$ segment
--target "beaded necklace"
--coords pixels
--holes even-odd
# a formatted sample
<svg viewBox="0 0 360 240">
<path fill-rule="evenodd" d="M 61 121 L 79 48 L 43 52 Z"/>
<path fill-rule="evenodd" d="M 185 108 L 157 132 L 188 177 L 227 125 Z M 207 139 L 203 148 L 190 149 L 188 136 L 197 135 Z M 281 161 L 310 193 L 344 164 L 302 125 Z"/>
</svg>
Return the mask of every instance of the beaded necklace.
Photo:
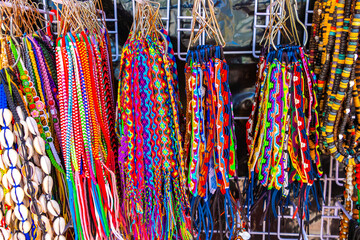
<svg viewBox="0 0 360 240">
<path fill-rule="evenodd" d="M 19 228 L 27 237 L 37 238 L 38 234 L 36 225 L 38 225 L 42 232 L 44 237 L 48 238 L 52 236 L 51 225 L 49 219 L 51 215 L 53 219 L 52 223 L 55 234 L 61 237 L 64 232 L 66 223 L 64 218 L 60 217 L 60 206 L 56 200 L 52 199 L 52 192 L 53 180 L 50 175 L 51 167 L 50 159 L 45 154 L 45 143 L 38 131 L 35 120 L 28 116 L 25 123 L 25 118 L 29 113 L 22 95 L 20 93 L 18 88 L 14 85 L 13 81 L 9 82 L 9 86 L 3 83 L 9 104 L 15 120 L 15 133 L 21 143 L 22 149 L 18 149 L 20 155 L 24 161 L 24 165 L 22 169 L 22 173 L 27 180 L 24 191 L 31 198 L 30 207 L 31 215 L 32 219 L 28 219 L 24 204 L 25 201 L 23 193 L 19 187 L 21 187 L 16 181 L 22 180 L 16 176 L 16 169 L 15 165 L 20 166 L 13 162 L 14 158 L 9 156 L 10 150 L 8 152 L 8 158 L 11 159 L 10 170 L 11 176 L 15 184 L 11 194 L 13 199 L 17 204 L 14 210 L 16 215 L 20 221 Z M 33 153 L 31 142 L 29 142 L 30 133 L 38 135 L 33 139 L 33 148 L 41 157 L 39 162 L 32 159 L 34 152 Z M 44 178 L 36 178 L 34 163 L 43 170 L 46 175 Z M 1 75 L 2 79 L 11 77 L 15 77 L 15 74 L 9 70 L 2 70 Z M 43 194 L 37 201 L 38 185 L 42 183 Z M 40 215 L 46 208 L 49 215 L 45 214 Z M 15 108 L 15 102 L 20 107 Z M 25 151 L 25 145 L 29 149 Z M 29 221 L 33 223 L 31 227 Z M 13 90 L 10 91 L 10 85 Z M 21 234 L 18 231 L 17 235 Z M 29 232 L 31 228 L 31 233 Z"/>
<path fill-rule="evenodd" d="M 319 40 L 319 34 L 320 18 L 322 10 L 321 9 L 322 2 L 320 1 L 315 1 L 314 5 L 314 9 L 312 21 L 312 29 L 309 41 L 309 61 L 310 65 L 314 67 L 315 56 L 317 53 L 318 46 Z"/>
<path fill-rule="evenodd" d="M 349 41 L 347 45 L 346 56 L 344 54 L 343 60 L 338 64 L 337 73 L 335 77 L 335 85 L 333 91 L 336 93 L 333 98 L 329 107 L 329 112 L 328 116 L 324 120 L 324 124 L 326 128 L 326 139 L 329 151 L 336 159 L 341 162 L 343 161 L 347 165 L 353 158 L 351 155 L 352 153 L 348 151 L 339 152 L 335 144 L 334 133 L 334 124 L 336 116 L 340 108 L 340 106 L 345 97 L 345 92 L 348 87 L 352 89 L 354 82 L 350 83 L 353 85 L 349 85 L 351 71 L 353 64 L 356 60 L 353 55 L 357 52 L 356 50 L 358 33 L 358 29 L 357 22 L 358 20 L 355 16 L 352 21 L 350 30 L 349 31 Z M 336 76 L 341 76 L 341 82 L 339 82 L 339 90 L 337 90 Z M 342 65 L 343 62 L 345 67 L 341 71 Z"/>
<path fill-rule="evenodd" d="M 30 238 L 30 234 L 31 235 L 36 238 L 36 235 L 30 233 L 31 228 L 31 221 L 33 220 L 28 218 L 28 211 L 23 203 L 24 199 L 24 194 L 20 194 L 19 184 L 21 180 L 21 175 L 16 176 L 17 167 L 15 166 L 13 161 L 19 157 L 14 158 L 9 155 L 13 155 L 12 146 L 14 138 L 13 137 L 11 141 L 9 134 L 5 131 L 10 131 L 5 121 L 6 115 L 5 110 L 9 109 L 2 109 L 2 118 L 4 121 L 2 125 L 4 126 L 1 133 L 5 133 L 4 134 L 5 139 L 7 147 L 3 145 L 5 151 L 2 157 L 3 159 L 7 158 L 9 162 L 4 166 L 8 166 L 7 174 L 4 177 L 8 179 L 7 182 L 3 181 L 4 186 L 4 193 L 9 196 L 12 186 L 14 187 L 12 191 L 16 197 L 8 198 L 5 197 L 5 203 L 9 206 L 6 206 L 6 215 L 10 214 L 14 211 L 17 212 L 16 216 L 21 222 L 18 227 L 23 233 L 26 237 Z M 16 112 L 15 108 L 15 104 L 13 103 L 10 91 L 9 86 L 5 86 L 5 79 L 9 80 L 8 79 L 9 75 L 2 70 L 1 76 L 2 78 L 3 98 L 9 103 L 10 109 Z M 16 205 L 15 209 L 11 209 L 13 204 L 12 201 L 14 201 Z M 10 226 L 10 222 L 6 221 L 7 225 Z M 28 187 L 33 187 L 30 183 Z M 25 144 L 24 138 L 22 143 Z M 4 160 L 2 164 L 6 164 Z M 10 81 L 9 83 L 10 87 L 11 85 Z M 12 90 L 11 92 L 15 94 Z M 6 96 L 4 96 L 6 92 Z M 13 153 L 17 154 L 16 152 Z M 24 154 L 24 152 L 21 153 Z"/>
<path fill-rule="evenodd" d="M 46 111 L 44 108 L 44 104 L 36 94 L 36 90 L 35 90 L 33 82 L 29 76 L 27 71 L 21 58 L 17 64 L 20 74 L 20 78 L 22 81 L 23 88 L 26 95 L 26 100 L 28 104 L 30 111 L 32 117 L 36 120 L 41 136 L 46 142 L 46 151 L 49 156 L 52 163 L 56 168 L 56 169 L 62 173 L 65 173 L 61 167 L 60 160 L 56 151 L 53 143 L 53 139 L 51 136 L 50 130 L 47 124 L 47 119 Z M 10 46 L 12 50 L 13 54 L 16 59 L 19 57 L 14 45 L 10 39 Z"/>
<path fill-rule="evenodd" d="M 332 67 L 329 80 L 330 84 L 327 90 L 327 96 L 323 96 L 324 102 L 328 102 L 325 106 L 323 115 L 321 120 L 322 132 L 320 139 L 320 143 L 324 145 L 324 150 L 328 150 L 332 156 L 338 161 L 342 162 L 346 165 L 346 181 L 344 195 L 344 202 L 346 211 L 351 211 L 351 201 L 357 202 L 359 200 L 354 196 L 359 194 L 356 180 L 358 176 L 354 175 L 358 172 L 355 166 L 358 162 L 358 152 L 359 126 L 358 122 L 359 118 L 359 92 L 357 64 L 359 60 L 358 55 L 359 20 L 358 16 L 360 7 L 358 1 L 352 1 L 348 0 L 337 3 L 337 14 L 336 35 L 334 55 L 332 58 Z M 349 220 L 343 213 L 339 235 L 340 239 L 346 239 L 348 234 L 348 224 Z M 355 214 L 355 219 L 358 219 L 358 211 L 354 210 Z M 357 121 L 353 121 L 353 115 L 356 115 Z M 352 106 L 355 106 L 355 112 L 352 111 Z M 354 186 L 357 193 L 354 194 Z"/>
</svg>

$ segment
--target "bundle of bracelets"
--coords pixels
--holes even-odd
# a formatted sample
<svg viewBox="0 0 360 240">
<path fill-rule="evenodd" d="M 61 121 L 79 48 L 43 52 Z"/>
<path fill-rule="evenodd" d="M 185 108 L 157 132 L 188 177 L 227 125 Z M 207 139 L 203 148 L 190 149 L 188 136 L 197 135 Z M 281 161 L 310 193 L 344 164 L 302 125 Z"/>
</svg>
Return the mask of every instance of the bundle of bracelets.
<svg viewBox="0 0 360 240">
<path fill-rule="evenodd" d="M 120 141 L 119 154 L 119 161 L 123 186 L 121 196 L 123 211 L 127 213 L 129 222 L 128 233 L 134 239 L 191 239 L 189 216 L 190 209 L 188 199 L 185 190 L 185 181 L 182 136 L 180 130 L 180 105 L 176 64 L 172 45 L 169 37 L 163 27 L 157 9 L 148 2 L 141 3 L 136 2 L 136 12 L 138 21 L 134 23 L 133 28 L 124 46 L 120 63 L 120 70 L 118 94 L 118 115 L 117 128 Z M 145 30 L 144 25 L 152 26 L 151 30 Z"/>
<path fill-rule="evenodd" d="M 270 226 L 270 214 L 271 208 L 275 217 L 287 207 L 294 208 L 293 218 L 297 218 L 302 229 L 303 219 L 309 222 L 311 197 L 315 200 L 317 211 L 321 210 L 321 184 L 319 180 L 323 173 L 319 152 L 319 134 L 318 103 L 316 94 L 317 86 L 317 80 L 310 67 L 310 59 L 314 62 L 316 53 L 312 52 L 312 59 L 309 58 L 301 44 L 297 29 L 294 24 L 295 19 L 303 28 L 307 28 L 298 20 L 296 4 L 289 0 L 273 3 L 271 8 L 276 9 L 281 6 L 287 9 L 286 13 L 280 16 L 280 20 L 275 18 L 270 21 L 263 38 L 265 42 L 258 65 L 256 90 L 251 114 L 246 126 L 247 141 L 249 156 L 248 166 L 249 170 L 249 186 L 247 192 L 248 215 L 257 207 L 265 205 L 262 220 L 266 220 Z M 315 13 L 314 31 L 310 38 L 313 45 L 318 46 L 320 50 L 324 51 L 323 47 L 329 44 L 326 42 L 317 42 L 318 31 L 324 34 L 328 27 L 316 22 L 317 17 Z M 275 46 L 274 40 L 282 28 L 286 33 L 281 36 L 293 44 Z M 288 32 L 286 25 L 287 18 L 291 27 Z M 323 5 L 317 4 L 317 9 L 321 9 Z M 324 12 L 328 12 L 329 5 Z"/>
<path fill-rule="evenodd" d="M 191 201 L 192 231 L 198 239 L 201 232 L 205 231 L 205 239 L 211 239 L 214 227 L 214 222 L 218 222 L 220 231 L 229 229 L 229 240 L 233 236 L 239 236 L 246 240 L 250 237 L 245 228 L 245 222 L 242 214 L 230 192 L 230 179 L 236 176 L 236 142 L 230 90 L 228 80 L 228 66 L 222 52 L 222 46 L 198 46 L 193 50 L 188 51 L 187 62 L 185 67 L 187 103 L 186 114 L 185 152 L 188 165 L 188 187 L 192 196 Z M 225 209 L 226 228 L 223 228 L 221 218 L 222 214 L 217 213 Z M 220 202 L 224 202 L 224 206 L 220 206 Z"/>
<path fill-rule="evenodd" d="M 121 219 L 123 219 L 119 210 L 119 203 L 115 173 L 115 158 L 116 146 L 112 145 L 110 129 L 115 127 L 114 117 L 110 117 L 114 112 L 112 102 L 111 81 L 109 60 L 101 61 L 101 55 L 109 56 L 109 47 L 107 43 L 107 29 L 102 29 L 98 34 L 91 34 L 83 31 L 77 34 L 69 32 L 64 35 L 60 35 L 56 42 L 56 64 L 59 95 L 60 128 L 62 139 L 62 146 L 64 158 L 69 204 L 76 239 L 107 238 L 114 235 L 121 239 Z M 102 86 L 108 86 L 105 90 Z"/>
<path fill-rule="evenodd" d="M 16 21 L 25 32 L 14 36 L 12 15 L 19 16 L 16 11 L 31 11 L 31 15 L 40 21 L 44 19 L 31 4 L 19 9 L 15 7 L 1 10 L 11 14 L 9 36 L 3 35 L 0 40 L 0 123 L 1 127 L 0 138 L 0 181 L 0 239 L 44 239 L 48 240 L 81 239 L 122 239 L 126 232 L 126 222 L 121 213 L 115 171 L 120 167 L 116 164 L 117 150 L 117 140 L 115 132 L 115 101 L 113 96 L 111 59 L 108 33 L 104 24 L 90 18 L 98 12 L 96 2 L 77 3 L 68 1 L 57 14 L 60 33 L 56 43 L 56 51 L 52 37 L 39 30 L 35 32 L 33 28 L 27 28 L 22 20 Z M 62 21 L 62 17 L 69 19 L 69 8 L 76 4 L 77 12 L 86 9 L 87 13 L 72 21 L 84 21 L 93 27 L 70 32 L 69 22 Z"/>
<path fill-rule="evenodd" d="M 231 239 L 249 239 L 250 235 L 246 230 L 246 220 L 239 203 L 233 197 L 230 191 L 230 183 L 233 178 L 237 181 L 236 162 L 236 141 L 233 110 L 230 88 L 228 80 L 229 67 L 224 57 L 223 52 L 224 41 L 214 14 L 214 4 L 212 0 L 202 1 L 196 0 L 193 6 L 192 30 L 190 39 L 185 68 L 186 94 L 187 103 L 186 110 L 186 128 L 184 144 L 187 175 L 187 184 L 191 197 L 191 230 L 195 239 L 212 239 L 214 229 L 219 229 L 221 240 L 223 232 Z M 206 31 L 210 39 L 215 40 L 216 45 L 196 45 L 202 31 Z M 198 11 L 200 5 L 207 8 L 209 13 L 204 19 L 198 20 L 201 15 Z M 201 29 L 196 33 L 194 29 L 197 22 Z"/>
<path fill-rule="evenodd" d="M 318 149 L 318 135 L 317 130 L 318 124 L 317 103 L 314 89 L 316 81 L 308 66 L 308 58 L 301 46 L 277 46 L 277 50 L 272 49 L 267 53 L 263 51 L 259 64 L 255 100 L 250 118 L 247 123 L 247 140 L 249 155 L 249 174 L 250 184 L 247 199 L 249 207 L 256 205 L 261 199 L 267 199 L 267 205 L 271 204 L 273 212 L 277 217 L 277 206 L 286 206 L 291 202 L 298 201 L 296 213 L 302 218 L 305 214 L 307 221 L 309 217 L 309 193 L 313 192 L 319 211 L 320 207 L 317 194 L 316 180 L 322 175 L 322 171 Z M 260 190 L 259 196 L 253 193 Z"/>
<path fill-rule="evenodd" d="M 321 54 L 314 54 L 314 61 L 319 64 L 314 66 L 322 71 L 316 71 L 319 80 L 318 89 L 318 96 L 320 103 L 320 134 L 319 144 L 324 154 L 330 154 L 332 158 L 345 164 L 345 176 L 344 207 L 349 213 L 353 211 L 353 217 L 359 224 L 359 211 L 360 207 L 358 195 L 360 194 L 359 189 L 359 167 L 360 159 L 359 155 L 360 119 L 360 100 L 359 96 L 360 86 L 360 77 L 358 69 L 360 65 L 359 50 L 359 44 L 360 2 L 355 0 L 340 0 L 332 2 L 322 1 L 318 1 L 317 5 L 327 5 L 329 18 L 324 12 L 319 12 L 319 17 L 320 21 L 328 19 L 329 22 L 322 22 L 319 24 L 330 25 L 328 35 L 319 35 L 319 41 L 327 41 L 327 45 L 325 55 L 325 61 L 319 59 Z M 350 220 L 346 214 L 342 212 L 342 216 L 339 239 L 348 239 L 349 223 Z M 321 50 L 313 46 L 309 47 L 319 51 Z"/>
</svg>

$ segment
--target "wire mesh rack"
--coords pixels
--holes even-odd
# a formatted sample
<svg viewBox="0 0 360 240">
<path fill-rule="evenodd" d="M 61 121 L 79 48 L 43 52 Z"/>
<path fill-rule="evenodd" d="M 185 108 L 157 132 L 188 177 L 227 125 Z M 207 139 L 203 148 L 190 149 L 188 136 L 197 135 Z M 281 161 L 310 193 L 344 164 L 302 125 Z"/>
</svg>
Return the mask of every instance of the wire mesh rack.
<svg viewBox="0 0 360 240">
<path fill-rule="evenodd" d="M 245 50 L 239 51 L 229 50 L 226 46 L 223 54 L 232 55 L 251 55 L 256 58 L 259 58 L 259 48 L 257 44 L 257 36 L 259 32 L 263 32 L 266 28 L 269 22 L 270 16 L 270 6 L 266 7 L 266 11 L 261 11 L 259 8 L 259 0 L 254 0 L 254 11 L 252 31 L 252 39 L 251 50 Z M 176 53 L 179 59 L 185 61 L 186 53 L 188 52 L 181 51 L 181 43 L 182 39 L 186 32 L 191 32 L 191 24 L 192 16 L 187 16 L 183 15 L 182 10 L 182 0 L 177 0 L 177 24 L 176 28 L 177 34 L 177 51 Z M 305 26 L 307 27 L 311 26 L 311 22 L 309 22 L 309 14 L 313 14 L 313 10 L 309 10 L 310 4 L 310 0 L 306 0 L 305 15 Z M 206 44 L 206 34 L 204 31 L 199 41 L 199 44 Z M 280 44 L 281 36 L 280 33 L 277 38 L 277 44 Z M 205 16 L 205 9 L 202 9 L 200 5 L 199 12 L 203 12 L 203 16 Z M 264 20 L 265 17 L 265 20 L 263 24 L 258 20 L 260 19 Z M 278 13 L 279 15 L 283 9 L 279 9 Z M 200 29 L 196 28 L 193 30 L 197 31 Z M 305 40 L 305 34 L 304 36 L 304 42 Z"/>
<path fill-rule="evenodd" d="M 298 227 L 298 231 L 287 231 L 282 227 L 281 222 L 288 221 L 296 221 L 298 225 L 304 226 L 304 220 L 297 216 L 294 220 L 295 205 L 287 207 L 286 214 L 281 213 L 279 208 L 275 231 L 269 231 L 267 222 L 260 223 L 262 227 L 261 231 L 251 231 L 252 227 L 250 224 L 249 233 L 257 239 L 264 239 L 270 236 L 280 239 L 298 239 L 300 231 L 304 233 L 302 239 L 324 239 L 329 240 L 338 238 L 338 234 L 334 233 L 333 224 L 334 220 L 339 220 L 341 211 L 348 215 L 349 219 L 351 218 L 350 214 L 346 212 L 341 203 L 335 200 L 333 188 L 337 186 L 342 188 L 344 179 L 340 177 L 339 169 L 340 167 L 338 162 L 330 157 L 330 165 L 328 174 L 324 174 L 322 179 L 323 191 L 323 197 L 324 201 L 321 208 L 320 224 L 320 228 L 312 232 L 306 231 L 304 227 Z M 249 55 L 258 58 L 260 53 L 256 37 L 259 31 L 264 31 L 269 21 L 270 11 L 268 6 L 265 11 L 260 11 L 259 6 L 259 0 L 254 0 L 254 9 L 251 50 L 239 51 L 224 49 L 224 54 L 231 55 Z M 177 44 L 177 50 L 176 54 L 179 59 L 184 61 L 187 53 L 181 50 L 181 41 L 186 32 L 190 34 L 191 28 L 191 23 L 192 17 L 188 16 L 182 15 L 182 0 L 177 0 L 176 28 Z M 113 29 L 108 30 L 114 41 L 115 48 L 112 52 L 113 61 L 119 61 L 121 53 L 118 48 L 119 40 L 117 9 L 117 0 L 113 0 L 113 18 L 105 18 L 107 23 L 112 23 Z M 310 0 L 306 0 L 304 24 L 309 28 L 311 25 L 311 18 L 310 16 L 313 12 L 310 7 Z M 167 30 L 169 30 L 170 18 L 170 0 L 166 0 L 166 16 L 162 18 L 165 24 Z M 204 32 L 199 40 L 199 44 L 206 44 L 206 36 Z M 43 9 L 45 12 L 49 11 L 46 0 L 43 0 Z M 248 117 L 236 117 L 235 120 L 244 120 Z M 133 15 L 135 12 L 135 0 L 132 0 L 133 8 Z M 258 20 L 265 17 L 264 24 Z M 280 44 L 280 36 L 278 36 L 277 43 Z M 204 14 L 205 9 L 198 9 Z M 198 31 L 197 27 L 194 31 Z"/>
<path fill-rule="evenodd" d="M 269 231 L 266 219 L 261 223 L 262 227 L 262 231 L 252 231 L 252 225 L 249 226 L 249 233 L 254 237 L 265 240 L 269 236 L 280 239 L 298 239 L 299 233 L 303 233 L 302 239 L 337 239 L 338 235 L 334 229 L 334 222 L 340 219 L 340 214 L 343 210 L 351 219 L 351 217 L 345 210 L 340 202 L 334 200 L 336 195 L 332 189 L 336 186 L 342 187 L 343 178 L 339 178 L 339 163 L 330 157 L 330 166 L 328 174 L 325 174 L 322 179 L 323 191 L 323 203 L 321 209 L 321 214 L 317 229 L 305 231 L 304 225 L 304 220 L 297 216 L 294 220 L 295 205 L 291 205 L 285 210 L 286 214 L 281 213 L 280 207 L 278 210 L 278 214 L 275 231 Z M 269 22 L 270 16 L 270 7 L 267 7 L 265 12 L 259 9 L 259 0 L 254 0 L 254 11 L 252 33 L 252 42 L 250 51 L 240 51 L 228 50 L 226 46 L 223 54 L 234 55 L 251 55 L 256 58 L 259 58 L 259 47 L 257 44 L 257 36 L 259 32 L 263 32 L 266 28 Z M 184 61 L 187 53 L 181 50 L 181 45 L 182 37 L 187 36 L 184 33 L 191 31 L 191 23 L 192 17 L 182 15 L 182 0 L 177 0 L 177 24 L 176 28 L 177 40 L 177 55 L 180 60 Z M 304 25 L 311 28 L 311 16 L 313 12 L 310 5 L 310 0 L 305 0 Z M 287 231 L 281 224 L 285 221 L 296 221 L 298 226 L 298 231 Z M 199 41 L 199 44 L 206 44 L 206 36 L 204 31 Z M 236 120 L 244 120 L 248 117 L 235 117 Z M 277 42 L 279 45 L 282 37 L 278 34 Z M 203 14 L 205 9 L 199 9 Z M 199 29 L 195 27 L 195 32 Z M 305 33 L 303 37 L 305 43 Z M 282 11 L 280 8 L 278 14 Z M 263 21 L 260 21 L 261 17 Z M 266 207 L 264 203 L 264 208 Z M 300 230 L 300 225 L 302 226 Z"/>
<path fill-rule="evenodd" d="M 278 238 L 276 239 L 297 240 L 300 232 L 302 232 L 304 237 L 300 239 L 322 239 L 327 240 L 334 239 L 338 239 L 339 237 L 337 230 L 334 226 L 339 227 L 334 221 L 339 221 L 341 212 L 342 210 L 351 220 L 351 215 L 346 211 L 340 202 L 336 198 L 336 194 L 333 190 L 334 187 L 342 187 L 343 178 L 339 177 L 339 169 L 340 167 L 338 162 L 332 158 L 330 158 L 329 166 L 330 172 L 324 175 L 321 181 L 323 188 L 323 199 L 324 201 L 321 207 L 321 215 L 316 227 L 306 231 L 304 221 L 296 214 L 294 214 L 296 209 L 295 205 L 291 205 L 285 210 L 286 214 L 278 208 L 278 215 L 276 221 L 276 231 L 268 231 L 268 222 L 264 220 L 262 224 L 262 231 L 251 231 L 251 224 L 249 232 L 252 236 L 257 236 L 257 239 L 261 239 L 265 240 L 269 235 Z M 289 222 L 294 222 L 294 219 L 297 223 L 297 231 L 286 231 L 284 227 L 284 223 Z M 300 220 L 302 223 L 300 229 Z M 270 223 L 274 225 L 274 222 Z"/>
<path fill-rule="evenodd" d="M 105 20 L 107 24 L 109 36 L 114 42 L 113 41 L 114 46 L 119 46 L 119 38 L 118 25 L 117 0 L 112 0 L 113 8 L 113 18 L 107 18 L 105 12 L 100 12 L 105 16 Z M 48 5 L 48 0 L 42 0 L 42 9 L 39 9 L 43 12 L 46 19 L 49 20 L 50 12 L 49 3 Z M 119 60 L 120 58 L 121 53 L 118 47 L 114 47 L 113 49 L 112 47 L 112 60 L 115 62 Z M 55 23 L 54 24 L 57 22 L 56 20 L 51 23 Z M 112 26 L 112 29 L 109 29 L 109 26 Z M 101 18 L 97 20 L 101 21 Z"/>
</svg>

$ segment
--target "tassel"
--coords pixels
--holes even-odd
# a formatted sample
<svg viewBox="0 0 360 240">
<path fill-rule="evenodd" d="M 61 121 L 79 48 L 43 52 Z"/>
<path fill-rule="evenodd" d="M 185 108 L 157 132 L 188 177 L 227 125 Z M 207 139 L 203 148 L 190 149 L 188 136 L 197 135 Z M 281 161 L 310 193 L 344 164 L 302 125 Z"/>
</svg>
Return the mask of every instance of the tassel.
<svg viewBox="0 0 360 240">
<path fill-rule="evenodd" d="M 84 231 L 84 235 L 85 239 L 89 239 L 88 230 L 89 224 L 87 221 L 86 210 L 84 200 L 85 202 L 85 198 L 84 195 L 80 178 L 79 173 L 80 172 L 76 172 L 74 173 L 75 177 L 75 184 L 77 191 L 77 198 L 78 202 L 77 206 L 80 211 L 79 212 L 80 221 L 82 228 Z"/>
<path fill-rule="evenodd" d="M 78 226 L 76 222 L 76 215 L 74 209 L 74 203 L 73 186 L 71 180 L 67 179 L 68 184 L 68 190 L 69 202 L 70 210 L 72 218 L 74 228 L 75 239 L 79 239 L 77 227 Z"/>
</svg>

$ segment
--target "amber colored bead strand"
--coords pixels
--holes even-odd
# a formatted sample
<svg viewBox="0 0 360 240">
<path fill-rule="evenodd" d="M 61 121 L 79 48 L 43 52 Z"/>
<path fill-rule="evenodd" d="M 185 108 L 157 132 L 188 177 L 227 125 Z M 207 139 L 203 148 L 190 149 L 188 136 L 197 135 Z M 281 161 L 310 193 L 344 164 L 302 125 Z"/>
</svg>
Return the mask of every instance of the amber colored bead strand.
<svg viewBox="0 0 360 240">
<path fill-rule="evenodd" d="M 327 146 L 326 139 L 326 134 L 325 127 L 326 129 L 327 120 L 330 110 L 329 102 L 333 97 L 333 88 L 337 65 L 339 58 L 340 49 L 341 45 L 341 39 L 343 33 L 344 19 L 344 12 L 345 0 L 339 0 L 336 9 L 336 24 L 335 45 L 333 54 L 329 80 L 328 81 L 326 95 L 320 103 L 320 108 L 323 113 L 323 119 L 320 123 L 320 139 L 319 143 L 320 149 L 325 154 Z M 342 44 L 347 44 L 344 41 Z"/>
<path fill-rule="evenodd" d="M 309 42 L 309 62 L 311 67 L 314 68 L 314 63 L 316 55 L 316 50 L 318 49 L 319 33 L 319 29 L 321 10 L 321 4 L 319 0 L 316 0 L 314 4 L 313 21 L 312 25 L 311 36 Z"/>
<path fill-rule="evenodd" d="M 326 60 L 321 69 L 318 80 L 318 84 L 317 99 L 322 100 L 323 98 L 324 91 L 324 87 L 328 85 L 325 83 L 328 78 L 329 71 L 331 60 L 331 58 L 333 51 L 335 43 L 336 25 L 336 18 L 332 18 L 331 24 L 331 28 L 330 30 L 328 43 L 326 46 Z M 322 110 L 320 107 L 320 111 Z M 322 106 L 322 104 L 319 105 Z"/>
<path fill-rule="evenodd" d="M 341 213 L 340 229 L 339 233 L 340 231 L 339 238 L 341 240 L 348 240 L 348 228 L 349 220 L 347 216 L 346 217 L 345 213 Z M 351 204 L 351 201 L 345 201 L 345 204 Z"/>
<path fill-rule="evenodd" d="M 349 213 L 351 212 L 351 202 L 352 196 L 354 191 L 352 183 L 353 179 L 353 172 L 354 168 L 352 164 L 349 164 L 346 168 L 346 179 L 344 195 L 345 210 Z M 339 236 L 340 240 L 347 240 L 349 229 L 349 228 L 348 224 L 349 220 L 345 213 L 341 214 L 340 230 L 340 234 Z"/>
<path fill-rule="evenodd" d="M 352 218 L 357 220 L 359 223 L 359 219 L 360 201 L 359 195 L 360 193 L 360 164 L 358 163 L 354 169 L 353 180 L 354 192 L 352 196 L 353 205 Z"/>
</svg>

